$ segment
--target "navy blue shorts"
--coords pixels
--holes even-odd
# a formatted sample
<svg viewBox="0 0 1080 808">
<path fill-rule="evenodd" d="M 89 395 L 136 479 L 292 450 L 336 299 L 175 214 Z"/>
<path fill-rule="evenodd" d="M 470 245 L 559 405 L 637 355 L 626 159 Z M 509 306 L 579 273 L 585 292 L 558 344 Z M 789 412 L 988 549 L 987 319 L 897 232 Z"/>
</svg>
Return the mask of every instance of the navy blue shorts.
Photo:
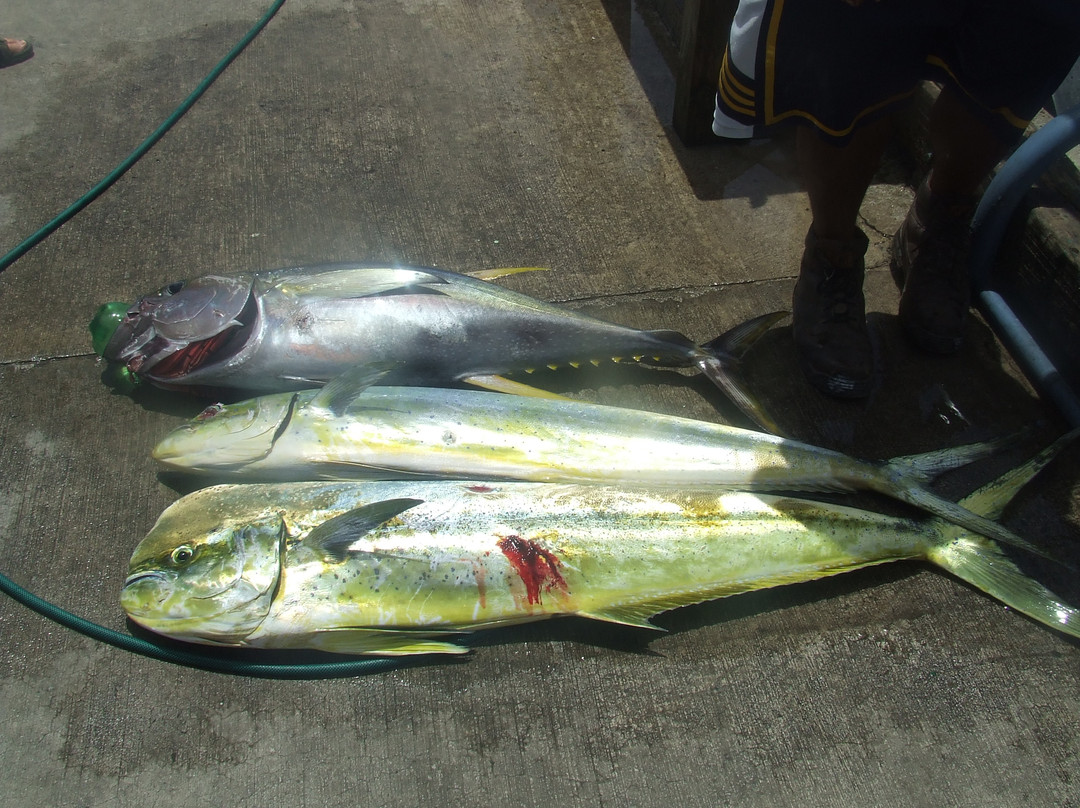
<svg viewBox="0 0 1080 808">
<path fill-rule="evenodd" d="M 760 137 L 777 124 L 807 122 L 829 138 L 842 143 L 857 127 L 901 106 L 925 79 L 936 80 L 953 87 L 1005 142 L 1011 143 L 1046 102 L 1080 56 L 1080 0 L 861 0 L 741 0 L 732 26 L 720 76 L 714 131 L 722 137 Z"/>
</svg>

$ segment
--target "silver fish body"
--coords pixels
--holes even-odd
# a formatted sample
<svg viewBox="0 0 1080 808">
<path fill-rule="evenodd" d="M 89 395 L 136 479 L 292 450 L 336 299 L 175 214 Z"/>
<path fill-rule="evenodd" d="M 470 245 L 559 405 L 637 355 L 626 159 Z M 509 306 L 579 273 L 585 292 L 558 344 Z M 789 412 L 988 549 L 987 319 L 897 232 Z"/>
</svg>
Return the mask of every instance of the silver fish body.
<svg viewBox="0 0 1080 808">
<path fill-rule="evenodd" d="M 784 313 L 759 318 L 702 347 L 673 331 L 645 331 L 618 325 L 549 304 L 471 276 L 430 268 L 330 264 L 268 271 L 234 277 L 209 276 L 167 286 L 157 294 L 142 297 L 114 324 L 92 323 L 103 358 L 124 365 L 130 373 L 165 388 L 216 389 L 269 392 L 310 388 L 321 385 L 353 365 L 380 363 L 392 368 L 387 384 L 442 386 L 465 382 L 498 389 L 511 389 L 501 374 L 612 359 L 700 369 L 757 423 L 773 432 L 777 428 L 730 372 L 737 355 Z"/>
<path fill-rule="evenodd" d="M 247 484 L 214 486 L 187 495 L 168 508 L 134 552 L 120 601 L 132 620 L 162 635 L 197 643 L 274 648 L 315 648 L 334 652 L 389 655 L 464 652 L 452 639 L 454 633 L 570 615 L 647 628 L 653 615 L 682 606 L 762 588 L 814 579 L 873 564 L 924 557 L 1031 617 L 1072 636 L 1080 636 L 1080 614 L 1014 567 L 990 541 L 939 519 L 901 519 L 835 505 L 709 488 L 682 491 L 553 484 L 424 481 L 408 482 Z M 993 517 L 1049 455 L 1045 454 L 964 501 L 975 510 Z"/>
<path fill-rule="evenodd" d="M 1027 543 L 997 525 L 931 493 L 923 484 L 928 477 L 991 452 L 995 444 L 980 444 L 881 463 L 859 460 L 838 452 L 752 430 L 649 412 L 576 401 L 520 397 L 470 390 L 367 386 L 373 375 L 356 367 L 321 389 L 264 396 L 233 404 L 215 405 L 165 437 L 155 448 L 152 456 L 168 470 L 225 478 L 271 480 L 394 479 L 404 477 L 610 483 L 674 487 L 717 485 L 743 490 L 877 491 L 1002 541 L 1026 547 Z"/>
</svg>

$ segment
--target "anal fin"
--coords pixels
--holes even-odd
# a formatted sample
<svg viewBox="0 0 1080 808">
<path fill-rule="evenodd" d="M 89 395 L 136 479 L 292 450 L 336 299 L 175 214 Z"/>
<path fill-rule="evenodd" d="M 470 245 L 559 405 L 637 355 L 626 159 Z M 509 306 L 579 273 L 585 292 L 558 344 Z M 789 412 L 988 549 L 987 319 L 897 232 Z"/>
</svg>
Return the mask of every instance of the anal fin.
<svg viewBox="0 0 1080 808">
<path fill-rule="evenodd" d="M 633 607 L 614 607 L 606 609 L 591 611 L 585 611 L 575 612 L 576 616 L 638 628 L 646 629 L 654 631 L 664 631 L 666 630 L 651 623 L 648 619 L 658 611 L 650 609 L 644 610 Z"/>
<path fill-rule="evenodd" d="M 462 381 L 483 389 L 504 393 L 528 397 L 561 400 L 571 400 L 564 396 L 519 382 L 514 381 L 498 375 L 477 375 L 465 377 Z"/>
<path fill-rule="evenodd" d="M 441 632 L 403 631 L 363 628 L 339 628 L 319 631 L 310 635 L 308 644 L 312 648 L 334 653 L 385 656 L 403 656 L 423 654 L 450 654 L 459 655 L 469 653 L 469 648 L 438 638 L 445 635 Z"/>
</svg>

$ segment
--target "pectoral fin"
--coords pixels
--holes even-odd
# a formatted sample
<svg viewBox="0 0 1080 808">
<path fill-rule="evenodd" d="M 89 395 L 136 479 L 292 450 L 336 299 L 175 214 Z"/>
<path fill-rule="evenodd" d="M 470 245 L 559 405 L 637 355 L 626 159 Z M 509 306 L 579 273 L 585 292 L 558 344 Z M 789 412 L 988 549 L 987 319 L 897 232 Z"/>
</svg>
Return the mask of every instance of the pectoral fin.
<svg viewBox="0 0 1080 808">
<path fill-rule="evenodd" d="M 302 541 L 305 546 L 316 550 L 332 561 L 341 562 L 346 558 L 348 547 L 366 534 L 403 512 L 422 503 L 422 499 L 398 498 L 371 503 L 349 511 L 332 518 L 316 526 Z"/>
<path fill-rule="evenodd" d="M 309 388 L 315 388 L 324 384 L 326 380 L 315 379 L 308 377 L 296 375 L 280 374 L 279 378 L 283 381 L 293 384 L 301 384 Z"/>
<path fill-rule="evenodd" d="M 527 272 L 540 271 L 549 271 L 544 267 L 518 267 L 508 268 L 504 267 L 502 268 L 495 268 L 464 273 L 470 277 L 480 280 L 489 281 L 499 278 Z"/>
<path fill-rule="evenodd" d="M 333 265 L 320 272 L 308 274 L 281 276 L 273 285 L 289 296 L 320 295 L 336 298 L 360 298 L 410 293 L 441 293 L 434 287 L 447 283 L 444 278 L 421 267 L 370 267 L 359 265 Z"/>
<path fill-rule="evenodd" d="M 342 416 L 354 401 L 359 396 L 369 387 L 375 385 L 397 367 L 399 363 L 389 362 L 373 362 L 364 364 L 355 365 L 330 381 L 315 394 L 306 406 L 328 410 L 338 417 Z"/>
</svg>

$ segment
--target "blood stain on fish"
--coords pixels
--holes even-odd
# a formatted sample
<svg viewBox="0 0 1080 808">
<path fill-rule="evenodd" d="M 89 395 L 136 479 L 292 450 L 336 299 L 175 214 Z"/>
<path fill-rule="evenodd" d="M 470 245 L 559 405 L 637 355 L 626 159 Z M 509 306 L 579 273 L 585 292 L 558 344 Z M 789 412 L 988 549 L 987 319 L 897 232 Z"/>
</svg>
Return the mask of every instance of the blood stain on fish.
<svg viewBox="0 0 1080 808">
<path fill-rule="evenodd" d="M 159 361 L 153 368 L 153 374 L 163 378 L 173 378 L 185 375 L 201 365 L 220 348 L 231 335 L 236 326 L 232 326 L 209 338 L 191 343 L 184 348 L 175 352 Z"/>
<path fill-rule="evenodd" d="M 567 592 L 567 584 L 558 569 L 560 563 L 557 557 L 534 542 L 515 535 L 500 538 L 497 545 L 515 569 L 525 586 L 528 604 L 541 604 L 542 593 L 557 589 Z"/>
<path fill-rule="evenodd" d="M 224 405 L 220 403 L 215 403 L 205 408 L 195 419 L 197 421 L 206 421 L 221 414 L 224 410 Z"/>
</svg>

